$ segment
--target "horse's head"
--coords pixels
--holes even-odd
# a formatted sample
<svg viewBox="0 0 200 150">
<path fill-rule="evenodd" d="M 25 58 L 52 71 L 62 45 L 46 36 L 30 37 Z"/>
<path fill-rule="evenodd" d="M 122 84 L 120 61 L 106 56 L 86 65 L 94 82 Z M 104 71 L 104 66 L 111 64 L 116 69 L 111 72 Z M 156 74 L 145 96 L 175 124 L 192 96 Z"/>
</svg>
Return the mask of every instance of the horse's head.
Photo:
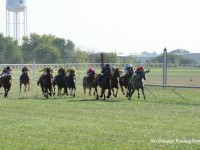
<svg viewBox="0 0 200 150">
<path fill-rule="evenodd" d="M 108 68 L 107 72 L 106 73 L 107 76 L 112 76 L 111 68 Z"/>
<path fill-rule="evenodd" d="M 116 68 L 114 71 L 113 76 L 119 77 L 120 79 L 120 76 L 122 73 L 123 72 L 118 69 L 120 68 Z"/>
<path fill-rule="evenodd" d="M 96 75 L 95 71 L 92 71 L 89 75 L 90 78 L 95 78 L 96 76 Z"/>
<path fill-rule="evenodd" d="M 71 76 L 75 76 L 75 71 L 74 70 L 70 70 L 70 74 Z"/>
<path fill-rule="evenodd" d="M 48 76 L 49 75 L 52 73 L 49 72 L 51 72 L 50 68 L 46 68 L 46 72 Z"/>
<path fill-rule="evenodd" d="M 141 72 L 137 73 L 136 77 L 138 80 L 142 80 L 142 79 L 146 80 L 146 71 L 139 71 Z"/>
</svg>

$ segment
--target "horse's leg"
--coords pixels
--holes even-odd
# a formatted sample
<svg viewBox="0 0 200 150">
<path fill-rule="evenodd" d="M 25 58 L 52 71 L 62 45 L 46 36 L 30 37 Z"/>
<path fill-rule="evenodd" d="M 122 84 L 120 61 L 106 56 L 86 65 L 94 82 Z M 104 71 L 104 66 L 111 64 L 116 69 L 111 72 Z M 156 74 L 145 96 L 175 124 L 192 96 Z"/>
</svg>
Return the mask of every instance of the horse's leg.
<svg viewBox="0 0 200 150">
<path fill-rule="evenodd" d="M 123 87 L 120 83 L 121 92 L 122 90 L 123 95 L 125 95 L 123 88 Z"/>
<path fill-rule="evenodd" d="M 75 93 L 76 87 L 74 87 L 73 89 L 72 87 L 73 97 L 75 97 Z"/>
<path fill-rule="evenodd" d="M 117 86 L 115 97 L 117 97 L 118 92 L 118 88 Z"/>
<path fill-rule="evenodd" d="M 28 82 L 28 92 L 30 89 L 30 82 Z"/>
<path fill-rule="evenodd" d="M 58 86 L 58 88 L 57 91 L 58 89 L 57 96 L 60 96 L 60 88 Z"/>
<path fill-rule="evenodd" d="M 142 93 L 144 97 L 145 101 L 146 99 L 144 92 L 144 87 L 140 88 L 142 89 Z"/>
<path fill-rule="evenodd" d="M 68 95 L 67 86 L 66 87 L 65 85 L 64 90 L 65 95 Z"/>
<path fill-rule="evenodd" d="M 84 95 L 86 95 L 86 88 L 84 84 L 83 88 L 84 86 Z"/>
<path fill-rule="evenodd" d="M 91 96 L 91 92 L 92 88 L 90 87 L 89 87 L 89 96 Z"/>
<path fill-rule="evenodd" d="M 24 92 L 26 92 L 27 84 L 24 84 Z"/>
<path fill-rule="evenodd" d="M 108 89 L 108 93 L 107 98 L 109 99 L 111 95 L 111 89 Z"/>
<path fill-rule="evenodd" d="M 140 97 L 139 88 L 138 90 L 137 88 L 138 94 L 138 100 Z"/>
<path fill-rule="evenodd" d="M 4 96 L 6 99 L 7 95 L 7 90 L 8 89 L 4 88 L 5 93 Z"/>
<path fill-rule="evenodd" d="M 99 100 L 98 92 L 97 89 L 97 85 L 95 85 L 95 90 L 94 94 L 96 91 L 96 99 Z"/>
<path fill-rule="evenodd" d="M 20 81 L 20 94 L 21 92 L 22 83 Z"/>
<path fill-rule="evenodd" d="M 114 88 L 112 88 L 113 95 L 115 98 L 114 89 Z"/>
<path fill-rule="evenodd" d="M 102 98 L 104 96 L 105 90 L 102 86 L 101 91 L 101 95 L 98 97 Z"/>
</svg>

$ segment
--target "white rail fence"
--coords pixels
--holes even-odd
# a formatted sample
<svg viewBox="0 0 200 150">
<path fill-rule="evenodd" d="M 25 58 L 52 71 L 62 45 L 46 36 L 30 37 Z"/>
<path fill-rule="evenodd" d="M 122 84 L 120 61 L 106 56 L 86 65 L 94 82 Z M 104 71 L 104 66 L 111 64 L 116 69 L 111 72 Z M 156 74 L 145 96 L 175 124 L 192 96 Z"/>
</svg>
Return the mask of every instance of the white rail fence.
<svg viewBox="0 0 200 150">
<path fill-rule="evenodd" d="M 65 64 L 0 64 L 0 69 L 2 69 L 7 66 L 9 65 L 12 69 L 13 68 L 19 69 L 26 65 L 28 67 L 33 70 L 35 65 L 35 69 L 43 68 L 46 67 L 51 66 L 55 68 L 59 68 L 62 65 L 66 67 L 67 68 L 73 66 L 77 68 L 88 67 L 92 66 L 93 67 L 99 67 L 99 68 L 101 67 L 101 63 L 69 63 Z M 154 67 L 163 67 L 163 64 L 161 63 L 133 63 L 134 67 L 140 66 L 141 65 L 147 68 Z M 200 64 L 172 64 L 168 63 L 167 66 L 168 67 L 185 67 L 185 68 L 189 67 L 196 68 L 200 68 Z M 108 63 L 113 66 L 122 67 L 122 68 L 126 66 L 127 63 Z"/>
</svg>

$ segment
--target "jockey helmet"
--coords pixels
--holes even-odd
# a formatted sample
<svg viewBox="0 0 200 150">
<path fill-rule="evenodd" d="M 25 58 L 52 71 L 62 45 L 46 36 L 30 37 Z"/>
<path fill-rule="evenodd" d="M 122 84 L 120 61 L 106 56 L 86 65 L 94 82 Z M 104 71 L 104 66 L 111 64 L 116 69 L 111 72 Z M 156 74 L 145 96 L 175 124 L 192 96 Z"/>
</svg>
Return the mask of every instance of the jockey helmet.
<svg viewBox="0 0 200 150">
<path fill-rule="evenodd" d="M 114 70 L 117 68 L 114 66 L 111 67 L 113 71 Z"/>
<path fill-rule="evenodd" d="M 144 71 L 144 69 L 141 65 L 140 67 L 140 71 Z"/>
<path fill-rule="evenodd" d="M 127 67 L 133 67 L 132 64 L 128 64 Z"/>
<path fill-rule="evenodd" d="M 64 66 L 61 66 L 60 69 L 64 69 Z"/>
<path fill-rule="evenodd" d="M 94 71 L 94 68 L 92 67 L 89 68 L 90 71 Z"/>
<path fill-rule="evenodd" d="M 71 70 L 75 71 L 75 67 L 71 67 Z"/>
<path fill-rule="evenodd" d="M 54 67 L 50 66 L 49 69 L 52 70 L 53 68 Z"/>
<path fill-rule="evenodd" d="M 110 67 L 110 65 L 108 64 L 106 64 L 106 67 Z"/>
<path fill-rule="evenodd" d="M 11 66 L 7 66 L 6 70 L 7 68 L 7 70 L 11 70 L 10 67 Z"/>
</svg>

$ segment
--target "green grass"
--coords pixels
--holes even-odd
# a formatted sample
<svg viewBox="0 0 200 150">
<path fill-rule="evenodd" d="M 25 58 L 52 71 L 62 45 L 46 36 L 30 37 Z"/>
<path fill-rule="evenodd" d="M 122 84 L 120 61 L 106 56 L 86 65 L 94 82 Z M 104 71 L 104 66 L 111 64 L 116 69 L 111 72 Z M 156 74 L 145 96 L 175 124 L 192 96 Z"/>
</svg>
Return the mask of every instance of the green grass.
<svg viewBox="0 0 200 150">
<path fill-rule="evenodd" d="M 198 89 L 169 89 L 163 90 L 159 88 L 147 87 L 156 97 L 147 91 L 146 92 L 147 101 L 144 101 L 142 95 L 139 100 L 136 93 L 133 97 L 131 102 L 127 100 L 120 91 L 117 98 L 111 97 L 111 100 L 101 100 L 97 101 L 93 96 L 89 98 L 88 93 L 85 97 L 83 93 L 82 85 L 78 85 L 75 99 L 71 96 L 63 97 L 53 97 L 47 100 L 41 94 L 39 87 L 36 86 L 36 81 L 32 81 L 31 91 L 19 94 L 18 81 L 14 80 L 8 99 L 3 99 L 3 89 L 0 90 L 0 149 L 17 149 L 21 150 L 34 149 L 101 149 L 159 149 L 198 149 L 200 145 L 200 130 L 199 126 L 200 122 L 200 97 Z M 175 90 L 179 95 L 178 95 L 171 90 Z M 170 140 L 172 143 L 168 143 Z M 79 78 L 81 79 L 81 74 Z"/>
</svg>

